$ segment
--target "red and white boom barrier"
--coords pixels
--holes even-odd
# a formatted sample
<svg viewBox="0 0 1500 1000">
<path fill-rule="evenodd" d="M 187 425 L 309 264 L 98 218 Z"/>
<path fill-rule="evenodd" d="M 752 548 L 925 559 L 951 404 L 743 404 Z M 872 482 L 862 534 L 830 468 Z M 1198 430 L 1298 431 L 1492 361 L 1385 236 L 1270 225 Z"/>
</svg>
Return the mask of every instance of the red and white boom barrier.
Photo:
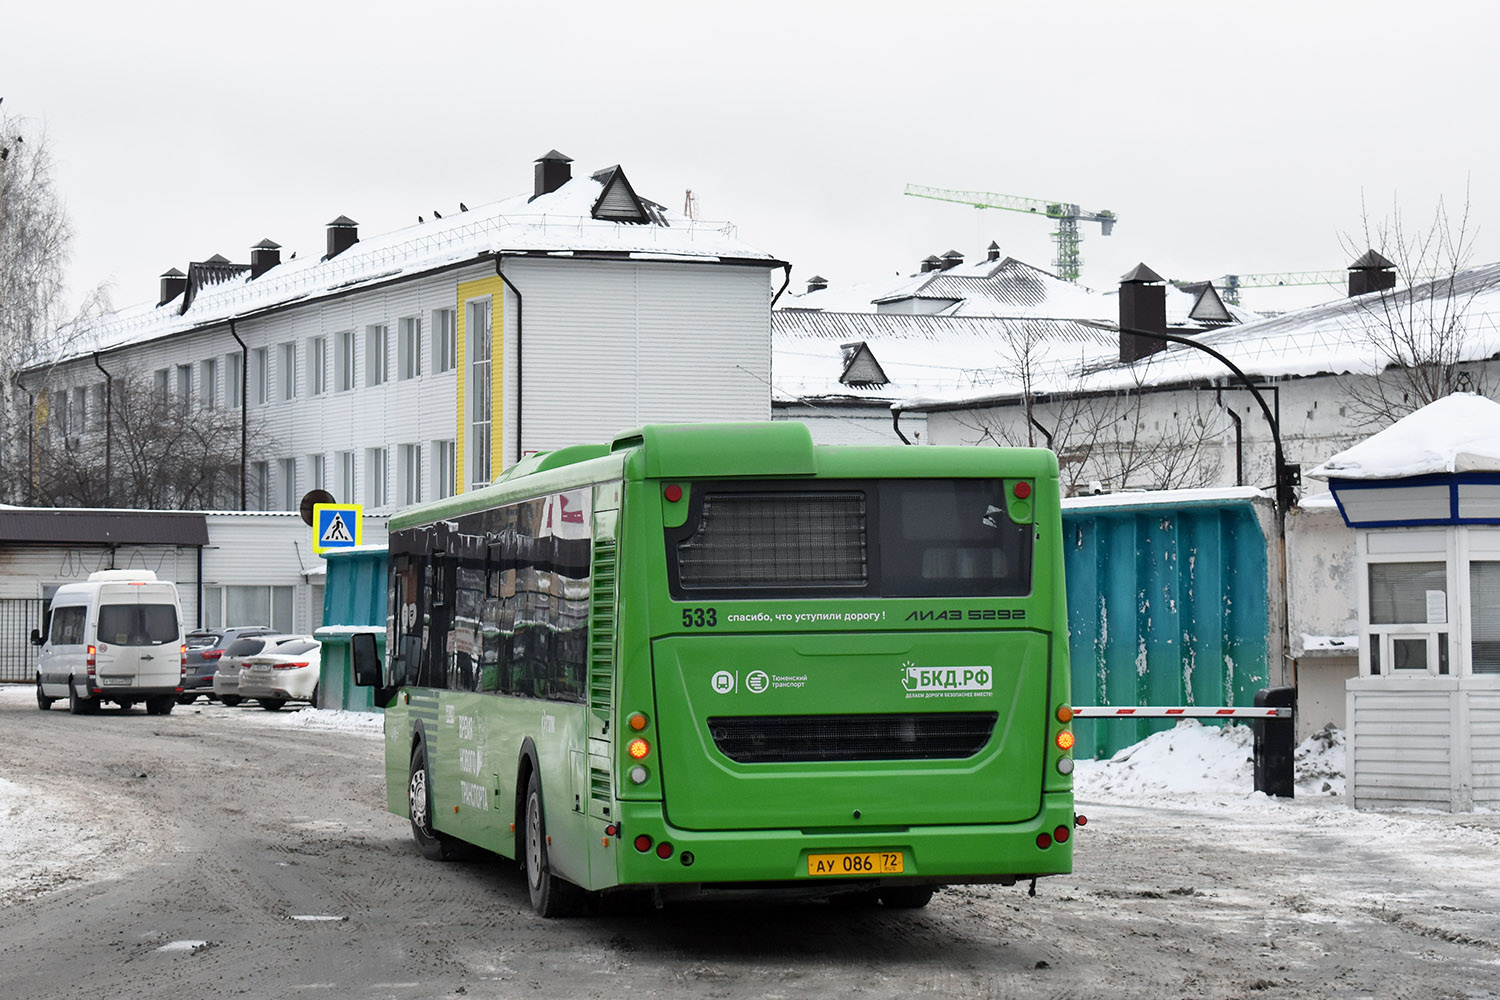
<svg viewBox="0 0 1500 1000">
<path fill-rule="evenodd" d="M 1074 718 L 1120 718 L 1124 717 L 1143 718 L 1244 718 L 1258 719 L 1275 718 L 1287 719 L 1293 717 L 1292 707 L 1202 707 L 1198 706 L 1178 707 L 1156 706 L 1123 707 L 1109 706 L 1073 706 L 1072 713 Z"/>
</svg>

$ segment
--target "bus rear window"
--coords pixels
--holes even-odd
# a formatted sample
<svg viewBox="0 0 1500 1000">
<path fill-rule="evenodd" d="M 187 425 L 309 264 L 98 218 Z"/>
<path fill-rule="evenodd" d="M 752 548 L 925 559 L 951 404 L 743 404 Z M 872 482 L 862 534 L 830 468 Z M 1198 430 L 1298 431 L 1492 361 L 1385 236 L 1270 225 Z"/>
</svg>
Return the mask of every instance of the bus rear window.
<svg viewBox="0 0 1500 1000">
<path fill-rule="evenodd" d="M 1030 593 L 1034 527 L 1012 522 L 1006 511 L 1003 483 L 998 480 L 887 480 L 878 482 L 836 482 L 821 490 L 800 484 L 699 483 L 693 488 L 687 524 L 666 532 L 671 589 L 677 599 L 715 597 L 769 598 L 835 595 L 879 597 L 1023 596 Z"/>
<path fill-rule="evenodd" d="M 168 604 L 101 604 L 98 615 L 97 637 L 101 642 L 129 646 L 149 646 L 170 643 L 178 640 L 177 606 Z"/>
</svg>

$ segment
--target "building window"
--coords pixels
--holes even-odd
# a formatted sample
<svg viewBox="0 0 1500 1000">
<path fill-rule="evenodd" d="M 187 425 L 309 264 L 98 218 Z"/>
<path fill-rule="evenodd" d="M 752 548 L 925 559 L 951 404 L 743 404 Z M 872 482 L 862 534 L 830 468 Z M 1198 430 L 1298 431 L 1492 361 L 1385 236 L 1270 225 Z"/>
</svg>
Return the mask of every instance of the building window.
<svg viewBox="0 0 1500 1000">
<path fill-rule="evenodd" d="M 287 458 L 279 460 L 279 474 L 281 489 L 281 509 L 288 510 L 298 510 L 300 506 L 300 497 L 297 490 L 296 458 Z"/>
<path fill-rule="evenodd" d="M 93 398 L 89 413 L 88 428 L 94 430 L 98 430 L 104 426 L 107 401 L 107 391 L 106 382 L 93 385 L 91 392 Z"/>
<path fill-rule="evenodd" d="M 230 409 L 240 409 L 243 404 L 243 362 L 242 355 L 238 353 L 233 353 L 225 355 L 225 395 Z"/>
<path fill-rule="evenodd" d="M 367 503 L 370 507 L 383 507 L 388 503 L 387 482 L 387 469 L 388 451 L 384 448 L 366 449 Z"/>
<path fill-rule="evenodd" d="M 325 458 L 324 454 L 314 454 L 308 456 L 311 480 L 310 489 L 323 490 L 327 489 Z"/>
<path fill-rule="evenodd" d="M 296 344 L 289 342 L 278 345 L 277 398 L 282 401 L 289 401 L 295 399 L 297 382 L 296 359 Z"/>
<path fill-rule="evenodd" d="M 436 374 L 452 370 L 456 365 L 456 309 L 441 309 L 433 312 L 433 324 L 432 347 L 433 356 L 432 371 Z"/>
<path fill-rule="evenodd" d="M 254 348 L 250 353 L 250 371 L 251 401 L 257 405 L 265 405 L 269 400 L 269 367 L 268 348 Z"/>
<path fill-rule="evenodd" d="M 422 374 L 421 367 L 421 324 L 419 318 L 410 317 L 399 320 L 397 375 L 398 380 L 406 380 L 418 377 Z"/>
<path fill-rule="evenodd" d="M 192 402 L 193 365 L 189 364 L 181 364 L 176 367 L 176 393 L 179 404 L 185 407 Z"/>
<path fill-rule="evenodd" d="M 383 324 L 366 327 L 366 386 L 376 386 L 384 383 L 389 379 L 388 346 L 389 328 Z"/>
<path fill-rule="evenodd" d="M 262 511 L 267 510 L 270 498 L 270 482 L 269 463 L 265 461 L 257 461 L 250 463 L 248 479 L 248 490 L 247 505 L 249 509 Z"/>
<path fill-rule="evenodd" d="M 1450 613 L 1446 563 L 1442 561 L 1370 563 L 1368 569 L 1368 595 L 1371 627 L 1370 656 L 1371 673 L 1424 673 L 1446 675 L 1450 673 L 1449 634 Z"/>
<path fill-rule="evenodd" d="M 335 391 L 350 391 L 354 386 L 355 360 L 355 343 L 353 331 L 344 331 L 335 334 L 334 349 L 334 381 Z"/>
<path fill-rule="evenodd" d="M 218 408 L 220 396 L 218 384 L 218 362 L 216 358 L 205 359 L 201 364 L 201 386 L 200 393 L 203 405 L 206 409 L 213 410 Z"/>
<path fill-rule="evenodd" d="M 489 298 L 468 303 L 467 328 L 467 342 L 469 365 L 469 401 L 470 425 L 468 439 L 470 443 L 467 468 L 470 487 L 476 488 L 488 485 L 491 478 L 491 395 L 492 307 Z"/>
<path fill-rule="evenodd" d="M 344 451 L 337 454 L 339 478 L 339 492 L 340 502 L 351 503 L 356 495 L 356 470 L 355 457 L 353 451 Z"/>
<path fill-rule="evenodd" d="M 309 390 L 311 395 L 321 395 L 327 391 L 327 338 L 320 336 L 311 339 L 308 343 L 308 364 Z"/>
<path fill-rule="evenodd" d="M 68 412 L 69 426 L 69 433 L 73 435 L 80 435 L 89 425 L 89 410 L 88 391 L 87 387 L 77 387 L 72 392 L 72 402 Z"/>
<path fill-rule="evenodd" d="M 1470 561 L 1470 620 L 1472 624 L 1471 647 L 1472 673 L 1477 674 L 1500 674 L 1500 561 Z"/>
<path fill-rule="evenodd" d="M 397 475 L 399 484 L 398 502 L 404 506 L 422 503 L 422 483 L 421 446 L 417 444 L 404 444 L 399 446 Z"/>
<path fill-rule="evenodd" d="M 50 393 L 50 422 L 52 431 L 65 436 L 68 432 L 68 396 L 66 390 L 59 390 Z"/>
<path fill-rule="evenodd" d="M 153 372 L 153 392 L 155 400 L 164 407 L 169 399 L 169 373 L 167 369 L 159 369 Z"/>
<path fill-rule="evenodd" d="M 293 586 L 218 586 L 210 585 L 203 588 L 204 627 L 213 628 L 257 626 L 270 627 L 280 632 L 290 632 L 294 629 L 293 612 Z"/>
<path fill-rule="evenodd" d="M 454 495 L 456 490 L 456 441 L 451 439 L 432 442 L 432 456 L 433 494 L 436 499 L 443 499 Z"/>
</svg>

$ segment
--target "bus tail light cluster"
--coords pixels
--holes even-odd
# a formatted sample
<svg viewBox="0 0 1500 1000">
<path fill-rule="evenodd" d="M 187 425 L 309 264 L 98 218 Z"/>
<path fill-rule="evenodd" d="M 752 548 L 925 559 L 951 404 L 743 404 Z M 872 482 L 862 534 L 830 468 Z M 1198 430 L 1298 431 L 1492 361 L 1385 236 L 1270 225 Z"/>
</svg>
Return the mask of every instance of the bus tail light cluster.
<svg viewBox="0 0 1500 1000">
<path fill-rule="evenodd" d="M 1061 844 L 1065 843 L 1070 839 L 1071 831 L 1067 825 L 1058 825 L 1050 834 L 1046 832 L 1039 833 L 1036 838 L 1037 847 L 1044 850 L 1050 848 L 1054 843 Z"/>
<path fill-rule="evenodd" d="M 1058 731 L 1055 736 L 1055 746 L 1065 755 L 1057 760 L 1056 767 L 1059 774 L 1066 775 L 1073 774 L 1075 764 L 1070 755 L 1076 743 L 1076 736 L 1070 729 L 1064 728 Z M 1074 717 L 1073 709 L 1068 705 L 1060 705 L 1055 711 L 1056 720 L 1066 726 Z"/>
<path fill-rule="evenodd" d="M 88 681 L 88 688 L 97 694 L 102 693 L 96 674 L 97 646 L 89 645 L 86 652 L 86 669 Z"/>
<path fill-rule="evenodd" d="M 633 841 L 634 846 L 637 851 L 644 854 L 652 851 L 654 844 L 654 852 L 658 858 L 665 860 L 669 859 L 673 856 L 674 848 L 671 843 L 664 841 L 657 844 L 649 834 L 639 834 Z M 687 864 L 692 864 L 688 860 Z"/>
</svg>

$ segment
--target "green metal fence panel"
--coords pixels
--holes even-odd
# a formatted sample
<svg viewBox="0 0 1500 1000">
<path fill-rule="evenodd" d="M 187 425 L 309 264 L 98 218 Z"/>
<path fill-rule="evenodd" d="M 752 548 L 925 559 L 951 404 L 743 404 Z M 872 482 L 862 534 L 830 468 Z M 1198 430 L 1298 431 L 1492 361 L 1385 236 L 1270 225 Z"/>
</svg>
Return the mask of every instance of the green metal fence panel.
<svg viewBox="0 0 1500 1000">
<path fill-rule="evenodd" d="M 1075 506 L 1064 509 L 1065 565 L 1068 597 L 1073 700 L 1076 705 L 1252 705 L 1255 692 L 1269 683 L 1270 617 L 1268 540 L 1255 502 L 1247 497 L 1215 500 L 1172 500 L 1117 506 Z M 1171 720 L 1089 720 L 1078 721 L 1075 755 L 1082 759 L 1107 757 L 1151 734 L 1177 724 Z"/>
</svg>

